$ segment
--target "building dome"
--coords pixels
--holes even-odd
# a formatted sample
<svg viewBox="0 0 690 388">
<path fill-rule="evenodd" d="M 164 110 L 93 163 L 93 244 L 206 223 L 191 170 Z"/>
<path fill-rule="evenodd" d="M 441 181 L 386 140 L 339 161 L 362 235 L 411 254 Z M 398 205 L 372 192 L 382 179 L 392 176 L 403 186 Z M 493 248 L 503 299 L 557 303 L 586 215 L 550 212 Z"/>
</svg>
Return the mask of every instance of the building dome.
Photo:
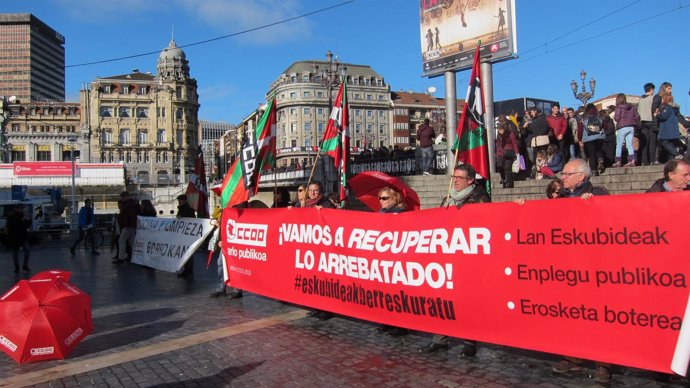
<svg viewBox="0 0 690 388">
<path fill-rule="evenodd" d="M 176 42 L 172 38 L 168 46 L 168 47 L 162 50 L 159 56 L 159 61 L 174 60 L 185 60 L 186 56 L 183 50 L 177 47 Z"/>
</svg>

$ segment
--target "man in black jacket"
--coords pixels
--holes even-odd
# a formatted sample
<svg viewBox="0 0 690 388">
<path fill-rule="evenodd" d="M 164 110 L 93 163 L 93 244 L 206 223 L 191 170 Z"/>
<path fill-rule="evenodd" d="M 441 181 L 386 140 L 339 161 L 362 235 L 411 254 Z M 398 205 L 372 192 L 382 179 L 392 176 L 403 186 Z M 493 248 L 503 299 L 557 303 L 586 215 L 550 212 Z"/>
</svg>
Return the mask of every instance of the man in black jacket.
<svg viewBox="0 0 690 388">
<path fill-rule="evenodd" d="M 653 185 L 646 191 L 647 193 L 656 192 L 672 192 L 689 190 L 690 178 L 690 165 L 686 160 L 680 159 L 672 159 L 664 165 L 664 177 L 655 181 Z"/>
<path fill-rule="evenodd" d="M 176 218 L 196 218 L 196 214 L 192 207 L 188 203 L 188 199 L 186 195 L 182 194 L 177 197 L 178 205 L 178 210 Z M 185 263 L 183 271 L 177 274 L 178 277 L 190 278 L 193 277 L 193 256 L 188 259 L 189 260 Z"/>
</svg>

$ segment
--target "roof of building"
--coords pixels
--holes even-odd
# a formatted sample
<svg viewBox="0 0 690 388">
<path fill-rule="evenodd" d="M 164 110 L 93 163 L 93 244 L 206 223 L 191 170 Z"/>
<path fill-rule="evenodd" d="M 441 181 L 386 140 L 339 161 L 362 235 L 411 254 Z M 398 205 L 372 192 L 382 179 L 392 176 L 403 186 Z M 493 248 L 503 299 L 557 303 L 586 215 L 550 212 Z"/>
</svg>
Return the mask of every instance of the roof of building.
<svg viewBox="0 0 690 388">
<path fill-rule="evenodd" d="M 291 74 L 296 73 L 300 74 L 305 73 L 312 73 L 319 72 L 329 66 L 329 61 L 309 60 L 307 61 L 303 61 L 295 62 L 282 72 L 285 74 Z M 369 66 L 338 62 L 340 67 L 345 70 L 346 74 L 352 76 L 358 76 L 380 78 L 380 79 L 384 78 Z M 316 66 L 318 66 L 318 71 L 316 67 Z"/>
<path fill-rule="evenodd" d="M 171 39 L 168 46 L 162 50 L 159 56 L 159 61 L 163 60 L 186 59 L 186 55 L 182 49 L 178 48 L 174 39 Z"/>
<path fill-rule="evenodd" d="M 156 77 L 153 75 L 148 73 L 134 72 L 132 73 L 119 75 L 108 77 L 99 78 L 100 80 L 104 80 L 133 81 L 154 81 Z"/>
<path fill-rule="evenodd" d="M 445 106 L 445 99 L 435 97 L 432 95 L 424 93 L 406 92 L 401 91 L 399 92 L 391 92 L 391 99 L 394 105 L 401 106 L 422 106 L 444 108 Z M 464 104 L 464 99 L 458 99 L 457 104 L 458 108 L 462 108 Z"/>
</svg>

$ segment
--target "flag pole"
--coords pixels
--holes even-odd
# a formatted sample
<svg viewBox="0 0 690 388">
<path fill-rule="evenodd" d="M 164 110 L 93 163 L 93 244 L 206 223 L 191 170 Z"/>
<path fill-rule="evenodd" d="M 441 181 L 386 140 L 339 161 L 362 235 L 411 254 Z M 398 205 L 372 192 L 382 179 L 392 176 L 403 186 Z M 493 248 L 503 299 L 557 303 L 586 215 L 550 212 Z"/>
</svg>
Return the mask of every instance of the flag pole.
<svg viewBox="0 0 690 388">
<path fill-rule="evenodd" d="M 321 153 L 320 146 L 317 150 L 317 154 L 314 160 L 310 174 L 308 180 L 307 185 L 307 189 L 311 182 L 315 169 L 315 167 L 320 157 Z"/>
<path fill-rule="evenodd" d="M 451 174 L 448 189 L 447 195 L 445 201 L 442 202 L 442 206 L 445 202 L 446 207 L 447 205 L 448 207 L 450 195 L 452 187 L 454 171 L 451 171 Z M 455 151 L 453 161 L 453 170 L 457 164 L 458 154 L 459 150 L 459 146 L 458 146 Z M 457 133 L 456 136 L 457 138 Z"/>
</svg>

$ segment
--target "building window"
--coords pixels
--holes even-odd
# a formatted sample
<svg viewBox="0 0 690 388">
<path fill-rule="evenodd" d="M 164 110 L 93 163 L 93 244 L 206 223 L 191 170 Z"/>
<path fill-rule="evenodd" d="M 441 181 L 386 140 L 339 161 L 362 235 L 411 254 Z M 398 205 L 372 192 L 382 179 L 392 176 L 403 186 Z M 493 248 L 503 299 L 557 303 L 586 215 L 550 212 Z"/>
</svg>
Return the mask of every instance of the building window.
<svg viewBox="0 0 690 388">
<path fill-rule="evenodd" d="M 383 86 L 383 80 L 379 79 L 376 80 L 376 85 L 379 86 Z"/>
<path fill-rule="evenodd" d="M 361 95 L 359 93 L 355 93 L 353 98 L 354 100 L 358 100 L 361 99 Z"/>
<path fill-rule="evenodd" d="M 373 129 L 373 125 L 371 124 L 367 124 L 367 133 L 371 133 Z"/>
<path fill-rule="evenodd" d="M 146 95 L 148 91 L 148 87 L 145 85 L 140 85 L 138 89 L 138 94 L 141 95 Z"/>
<path fill-rule="evenodd" d="M 311 98 L 311 92 L 307 91 L 305 91 L 304 94 L 304 98 Z"/>
<path fill-rule="evenodd" d="M 163 152 L 163 162 L 166 163 L 167 163 L 169 159 L 168 154 L 167 152 Z"/>
<path fill-rule="evenodd" d="M 130 86 L 128 85 L 123 85 L 121 89 L 121 93 L 124 94 L 130 94 Z"/>
<path fill-rule="evenodd" d="M 371 110 L 367 110 L 366 113 L 367 117 L 373 117 L 373 111 Z"/>
<path fill-rule="evenodd" d="M 149 116 L 149 112 L 148 108 L 144 107 L 139 107 L 137 108 L 136 109 L 136 116 L 139 118 L 148 118 Z"/>
<path fill-rule="evenodd" d="M 12 132 L 19 132 L 20 130 L 20 125 L 15 123 L 13 123 L 12 126 Z"/>
<path fill-rule="evenodd" d="M 51 152 L 48 148 L 48 150 L 43 149 L 43 147 L 47 147 L 45 146 L 37 146 L 39 147 L 36 153 L 36 160 L 39 161 L 51 161 Z M 49 148 L 51 146 L 47 146 Z"/>
<path fill-rule="evenodd" d="M 111 85 L 103 85 L 103 93 L 108 94 L 112 93 L 111 92 Z"/>
<path fill-rule="evenodd" d="M 113 117 L 113 107 L 107 106 L 101 106 L 100 111 L 100 116 L 103 117 Z"/>
<path fill-rule="evenodd" d="M 297 92 L 290 92 L 289 96 L 291 100 L 292 99 L 295 99 L 297 96 Z"/>
<path fill-rule="evenodd" d="M 176 89 L 176 97 L 177 99 L 181 99 L 182 97 L 182 86 L 177 86 Z"/>
<path fill-rule="evenodd" d="M 292 123 L 290 124 L 291 130 L 291 134 L 294 134 L 296 131 L 296 123 Z"/>
<path fill-rule="evenodd" d="M 157 116 L 160 117 L 165 117 L 165 107 L 157 107 L 156 110 Z"/>
<path fill-rule="evenodd" d="M 121 145 L 128 145 L 130 144 L 129 135 L 129 129 L 124 128 L 120 130 L 120 136 L 119 141 Z"/>
<path fill-rule="evenodd" d="M 112 142 L 112 132 L 110 131 L 103 131 L 101 137 L 102 135 L 102 143 L 105 144 L 111 144 Z"/>
<path fill-rule="evenodd" d="M 176 111 L 176 119 L 178 120 L 182 120 L 183 118 L 183 109 L 181 108 L 177 108 Z"/>
<path fill-rule="evenodd" d="M 360 117 L 361 115 L 361 110 L 359 109 L 355 109 L 355 115 L 356 117 Z"/>
<path fill-rule="evenodd" d="M 379 101 L 383 101 L 384 99 L 384 95 L 378 95 L 378 99 Z"/>
<path fill-rule="evenodd" d="M 324 129 L 324 122 L 320 122 L 318 123 L 317 124 L 317 129 L 319 133 L 322 133 Z"/>
<path fill-rule="evenodd" d="M 317 91 L 316 93 L 316 97 L 319 98 L 323 98 L 323 92 L 321 91 Z"/>
<path fill-rule="evenodd" d="M 291 140 L 291 147 L 297 147 L 297 141 L 295 140 Z"/>
<path fill-rule="evenodd" d="M 305 147 L 311 147 L 311 138 L 307 138 L 306 140 L 305 138 Z"/>
<path fill-rule="evenodd" d="M 303 110 L 303 114 L 308 115 L 310 114 L 310 108 L 308 107 L 304 107 Z"/>
<path fill-rule="evenodd" d="M 12 150 L 11 153 L 11 161 L 25 161 L 26 159 L 26 152 L 22 150 L 23 151 Z"/>
<path fill-rule="evenodd" d="M 324 109 L 322 108 L 317 108 L 316 112 L 317 112 L 318 115 L 323 115 L 324 113 Z"/>
<path fill-rule="evenodd" d="M 307 73 L 308 74 L 303 74 L 302 77 L 302 81 L 304 82 L 308 82 L 309 80 L 309 74 Z"/>
<path fill-rule="evenodd" d="M 361 125 L 360 123 L 356 123 L 355 126 L 355 133 L 360 133 L 361 131 Z"/>
<path fill-rule="evenodd" d="M 138 163 L 142 163 L 142 156 L 140 151 L 137 151 L 136 154 L 136 162 Z"/>
<path fill-rule="evenodd" d="M 382 110 L 378 111 L 378 116 L 380 117 L 384 117 L 384 113 L 386 113 Z"/>
<path fill-rule="evenodd" d="M 355 85 L 359 85 L 360 83 L 360 81 L 358 77 L 353 77 L 353 84 Z"/>
<path fill-rule="evenodd" d="M 380 134 L 384 134 L 385 130 L 385 125 L 381 124 L 379 126 L 379 132 Z"/>
<path fill-rule="evenodd" d="M 127 163 L 131 163 L 132 161 L 132 157 L 131 152 L 127 151 L 129 152 L 126 152 L 126 161 Z"/>
<path fill-rule="evenodd" d="M 165 129 L 158 129 L 157 134 L 157 141 L 159 144 L 164 143 L 167 141 L 166 138 L 166 133 Z"/>
<path fill-rule="evenodd" d="M 120 107 L 119 110 L 119 114 L 118 112 L 119 117 L 131 117 L 131 108 L 127 107 Z"/>
<path fill-rule="evenodd" d="M 304 125 L 304 131 L 307 132 L 311 131 L 311 123 L 309 122 L 305 122 Z"/>
<path fill-rule="evenodd" d="M 156 152 L 156 163 L 161 163 L 161 154 L 160 152 Z"/>
<path fill-rule="evenodd" d="M 322 77 L 319 75 L 315 75 L 317 76 L 314 76 L 313 80 L 315 81 L 313 82 L 321 82 Z"/>
<path fill-rule="evenodd" d="M 366 97 L 367 100 L 371 101 L 373 98 L 374 97 L 370 94 L 367 94 Z"/>
<path fill-rule="evenodd" d="M 290 111 L 290 115 L 294 116 L 295 114 L 296 116 L 296 108 L 291 108 Z"/>
<path fill-rule="evenodd" d="M 139 145 L 143 145 L 147 143 L 148 141 L 147 136 L 147 132 L 140 130 L 138 134 L 138 143 Z"/>
<path fill-rule="evenodd" d="M 365 78 L 364 80 L 364 84 L 367 86 L 371 85 L 371 80 L 369 78 Z"/>
<path fill-rule="evenodd" d="M 291 75 L 290 80 L 291 83 L 295 83 L 297 78 L 296 79 L 296 75 Z"/>
<path fill-rule="evenodd" d="M 149 163 L 150 161 L 150 152 L 146 151 L 148 152 L 144 152 L 144 161 L 145 163 Z"/>
</svg>

